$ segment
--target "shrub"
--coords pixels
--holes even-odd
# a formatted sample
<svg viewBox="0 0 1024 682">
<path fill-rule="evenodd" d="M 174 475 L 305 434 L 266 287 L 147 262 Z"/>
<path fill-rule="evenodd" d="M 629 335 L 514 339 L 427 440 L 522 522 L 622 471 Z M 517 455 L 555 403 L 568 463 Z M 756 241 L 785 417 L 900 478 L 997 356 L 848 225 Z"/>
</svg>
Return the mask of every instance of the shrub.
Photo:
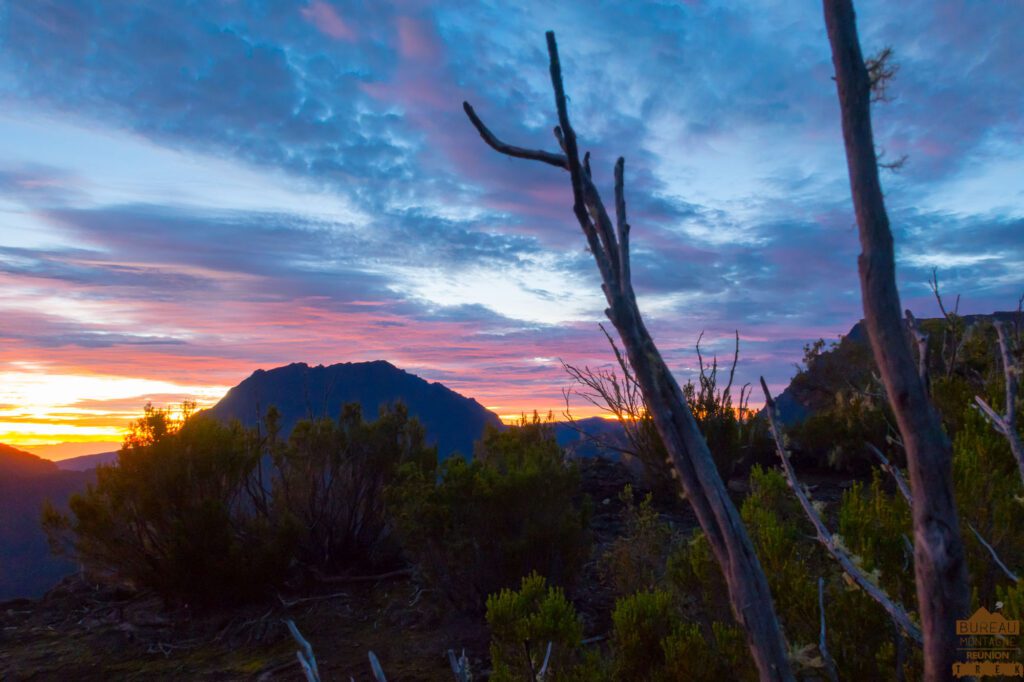
<svg viewBox="0 0 1024 682">
<path fill-rule="evenodd" d="M 954 485 L 969 569 L 973 584 L 983 601 L 991 610 L 997 585 L 1005 584 L 1007 578 L 969 528 L 970 523 L 995 548 L 1003 562 L 1020 574 L 1024 566 L 1024 517 L 1022 513 L 1024 493 L 1019 471 L 1006 439 L 994 430 L 973 407 L 963 410 L 961 430 L 953 441 L 953 463 Z"/>
<path fill-rule="evenodd" d="M 69 533 L 75 554 L 90 570 L 139 587 L 153 589 L 168 602 L 202 607 L 251 599 L 282 579 L 292 554 L 294 527 L 287 523 L 275 523 L 262 511 L 253 496 L 260 454 L 248 433 L 237 424 L 226 426 L 208 418 L 191 416 L 176 424 L 167 412 L 147 406 L 144 417 L 134 423 L 114 466 L 99 467 L 95 484 L 70 499 L 71 517 L 50 508 L 44 512 L 44 526 L 55 541 Z"/>
<path fill-rule="evenodd" d="M 614 657 L 614 674 L 616 680 L 652 680 L 662 678 L 665 661 L 665 652 L 661 642 L 673 633 L 680 624 L 672 596 L 666 591 L 659 590 L 639 593 L 618 600 L 613 612 L 612 649 Z"/>
<path fill-rule="evenodd" d="M 889 476 L 874 468 L 870 485 L 857 481 L 843 495 L 839 513 L 839 533 L 846 548 L 861 561 L 861 565 L 887 593 L 910 608 L 917 602 L 913 568 L 913 553 L 910 509 L 901 496 L 885 492 L 882 477 Z"/>
<path fill-rule="evenodd" d="M 486 604 L 486 618 L 492 634 L 490 651 L 494 672 L 491 679 L 496 681 L 533 680 L 543 664 L 549 642 L 552 650 L 548 668 L 551 680 L 562 680 L 577 666 L 583 631 L 582 622 L 560 588 L 547 586 L 545 579 L 535 573 L 522 579 L 519 592 L 505 589 L 488 597 Z"/>
<path fill-rule="evenodd" d="M 294 517 L 300 529 L 298 555 L 303 563 L 323 571 L 335 571 L 356 566 L 373 566 L 397 559 L 397 548 L 391 537 L 389 520 L 385 502 L 385 488 L 395 481 L 400 467 L 406 465 L 432 474 L 436 467 L 436 448 L 425 446 L 425 430 L 401 403 L 381 408 L 378 418 L 372 422 L 365 421 L 358 403 L 344 405 L 338 420 L 301 421 L 295 426 L 285 446 L 276 445 L 276 414 L 268 414 L 274 467 L 274 504 L 279 514 Z"/>
<path fill-rule="evenodd" d="M 745 637 L 738 628 L 714 621 L 705 631 L 696 622 L 683 622 L 675 601 L 669 592 L 657 590 L 637 594 L 618 600 L 613 615 L 612 648 L 614 680 L 629 681 L 671 682 L 677 680 L 757 680 L 756 670 L 750 660 Z"/>
<path fill-rule="evenodd" d="M 393 488 L 391 496 L 396 512 L 396 523 L 406 552 L 421 568 L 425 575 L 457 604 L 470 609 L 481 609 L 487 595 L 516 584 L 521 577 L 537 570 L 557 584 L 571 584 L 589 553 L 589 506 L 579 495 L 579 473 L 575 465 L 565 463 L 550 426 L 536 420 L 502 431 L 490 427 L 476 449 L 477 456 L 470 463 L 457 456 L 444 461 L 439 478 L 413 467 L 403 467 L 401 482 Z"/>
<path fill-rule="evenodd" d="M 665 572 L 666 550 L 672 539 L 672 528 L 662 521 L 653 506 L 653 494 L 649 493 L 637 506 L 632 487 L 627 485 L 618 497 L 623 503 L 623 515 L 625 523 L 625 533 L 614 540 L 602 558 L 602 568 L 618 594 L 623 595 L 645 590 L 652 590 L 660 583 Z"/>
<path fill-rule="evenodd" d="M 711 638 L 705 638 L 697 624 L 689 623 L 681 625 L 670 635 L 662 641 L 665 662 L 663 680 L 684 680 L 696 682 L 716 682 L 722 680 L 737 682 L 752 682 L 758 679 L 756 668 L 750 660 L 745 635 L 739 628 L 714 621 L 711 628 Z"/>
</svg>

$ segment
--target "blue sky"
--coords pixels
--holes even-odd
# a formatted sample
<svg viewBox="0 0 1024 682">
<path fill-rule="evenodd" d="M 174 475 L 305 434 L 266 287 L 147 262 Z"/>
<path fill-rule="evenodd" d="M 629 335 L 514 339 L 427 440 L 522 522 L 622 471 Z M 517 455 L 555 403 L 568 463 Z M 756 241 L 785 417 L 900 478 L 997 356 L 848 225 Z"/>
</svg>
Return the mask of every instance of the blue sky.
<svg viewBox="0 0 1024 682">
<path fill-rule="evenodd" d="M 292 362 L 328 363 L 382 358 L 476 398 L 501 414 L 560 407 L 567 380 L 557 360 L 601 366 L 612 360 L 598 328 L 604 306 L 595 267 L 572 215 L 568 177 L 557 169 L 499 156 L 482 143 L 460 109 L 466 99 L 501 137 L 524 146 L 553 148 L 554 115 L 543 33 L 552 28 L 558 36 L 574 125 L 608 194 L 615 157 L 625 155 L 636 289 L 655 339 L 682 381 L 693 375 L 698 333 L 709 353 L 730 354 L 734 329 L 741 333 L 740 383 L 765 375 L 777 390 L 787 383 L 805 342 L 846 332 L 860 318 L 856 240 L 824 21 L 818 3 L 754 2 L 166 2 L 0 1 L 0 441 L 110 440 L 147 399 L 213 398 L 254 370 Z M 1014 308 L 1024 285 L 1024 102 L 1018 41 L 1024 30 L 1024 6 L 1016 2 L 857 2 L 862 42 L 868 54 L 891 45 L 899 68 L 889 101 L 874 108 L 877 142 L 886 159 L 908 158 L 903 170 L 883 177 L 896 240 L 901 295 L 920 318 L 939 314 L 926 283 L 934 266 L 945 292 L 962 295 L 962 313 Z"/>
</svg>

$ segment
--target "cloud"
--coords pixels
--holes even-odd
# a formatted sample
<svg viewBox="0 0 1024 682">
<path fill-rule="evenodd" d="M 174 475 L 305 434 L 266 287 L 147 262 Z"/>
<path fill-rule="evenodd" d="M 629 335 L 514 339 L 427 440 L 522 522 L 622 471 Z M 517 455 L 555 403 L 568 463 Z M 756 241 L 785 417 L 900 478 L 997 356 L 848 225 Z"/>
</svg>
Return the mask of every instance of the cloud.
<svg viewBox="0 0 1024 682">
<path fill-rule="evenodd" d="M 552 357 L 593 365 L 612 361 L 598 329 L 604 305 L 593 261 L 571 213 L 572 193 L 564 171 L 501 156 L 482 143 L 460 109 L 467 99 L 498 135 L 517 145 L 554 150 L 554 112 L 542 31 L 557 31 L 572 116 L 602 192 L 610 198 L 612 164 L 624 154 L 636 286 L 645 317 L 663 352 L 683 379 L 695 371 L 694 341 L 703 328 L 708 353 L 729 354 L 735 328 L 743 338 L 739 374 L 747 380 L 762 374 L 781 388 L 806 341 L 846 332 L 860 316 L 858 254 L 827 42 L 818 10 L 798 3 L 499 3 L 164 3 L 14 0 L 6 8 L 0 63 L 4 108 L 0 129 L 7 156 L 0 169 L 1 364 L 32 360 L 59 369 L 232 385 L 258 366 L 384 358 L 509 411 L 558 405 L 565 378 Z M 1017 37 L 1024 29 L 1024 10 L 1011 3 L 873 2 L 857 3 L 865 50 L 893 46 L 900 67 L 891 102 L 874 108 L 877 143 L 889 158 L 910 156 L 900 175 L 884 175 L 905 304 L 935 314 L 926 278 L 938 266 L 945 291 L 962 293 L 971 312 L 1010 307 L 1021 287 L 1023 193 L 1013 182 L 1024 159 Z"/>
</svg>

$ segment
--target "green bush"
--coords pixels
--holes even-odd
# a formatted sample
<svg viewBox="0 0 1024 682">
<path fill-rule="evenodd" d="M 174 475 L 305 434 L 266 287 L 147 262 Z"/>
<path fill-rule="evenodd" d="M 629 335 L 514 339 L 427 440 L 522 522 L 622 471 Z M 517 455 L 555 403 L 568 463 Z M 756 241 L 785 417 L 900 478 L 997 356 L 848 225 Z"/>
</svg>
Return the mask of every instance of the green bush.
<svg viewBox="0 0 1024 682">
<path fill-rule="evenodd" d="M 522 579 L 519 592 L 505 589 L 488 597 L 486 604 L 486 618 L 492 634 L 490 652 L 494 671 L 491 679 L 495 681 L 533 680 L 543 664 L 549 642 L 551 651 L 548 668 L 551 680 L 564 680 L 578 664 L 583 631 L 582 622 L 560 588 L 548 587 L 544 578 L 534 573 Z"/>
<path fill-rule="evenodd" d="M 502 431 L 488 428 L 471 463 L 455 456 L 445 461 L 438 477 L 410 466 L 403 467 L 401 480 L 392 490 L 395 520 L 405 550 L 429 579 L 458 605 L 470 609 L 482 609 L 487 595 L 517 584 L 521 577 L 535 571 L 564 586 L 572 583 L 589 552 L 590 542 L 588 530 L 589 504 L 580 496 L 578 468 L 565 462 L 549 425 L 536 420 Z"/>
<path fill-rule="evenodd" d="M 684 622 L 671 592 L 656 590 L 636 594 L 619 600 L 613 613 L 612 648 L 614 679 L 623 681 L 672 682 L 678 680 L 757 680 L 756 671 L 750 660 L 745 638 L 740 629 L 715 621 L 705 629 L 695 622 Z"/>
<path fill-rule="evenodd" d="M 916 591 L 913 568 L 913 553 L 910 508 L 901 496 L 885 492 L 884 485 L 891 483 L 882 478 L 890 476 L 874 468 L 870 485 L 857 481 L 843 495 L 839 513 L 839 533 L 846 548 L 861 561 L 861 566 L 890 596 L 911 608 L 916 604 Z"/>
<path fill-rule="evenodd" d="M 725 679 L 734 682 L 755 682 L 758 678 L 756 668 L 749 659 L 749 652 L 744 634 L 739 628 L 714 621 L 711 628 L 711 637 L 706 639 L 697 623 L 682 624 L 670 635 L 662 641 L 665 662 L 662 680 L 684 680 L 696 682 L 717 682 Z"/>
<path fill-rule="evenodd" d="M 1024 491 L 1017 465 L 1006 439 L 994 430 L 974 408 L 967 408 L 963 412 L 961 429 L 953 443 L 953 472 L 955 492 L 971 579 L 983 602 L 992 608 L 996 587 L 1006 583 L 1007 578 L 966 524 L 971 524 L 998 553 L 1002 561 L 1020 574 L 1024 568 Z"/>
<path fill-rule="evenodd" d="M 653 505 L 653 494 L 649 493 L 637 506 L 632 487 L 627 485 L 619 496 L 623 504 L 623 515 L 625 523 L 625 533 L 612 542 L 602 558 L 603 572 L 619 595 L 625 595 L 640 591 L 655 589 L 660 583 L 665 572 L 666 550 L 672 540 L 672 528 L 661 520 Z"/>
<path fill-rule="evenodd" d="M 375 422 L 365 422 L 358 402 L 345 405 L 338 420 L 301 421 L 295 426 L 286 444 L 278 445 L 276 441 L 276 416 L 272 410 L 267 420 L 271 432 L 270 449 L 274 466 L 273 477 L 274 508 L 278 515 L 296 518 L 299 531 L 298 557 L 303 564 L 327 572 L 376 566 L 397 560 L 399 550 L 392 538 L 385 491 L 397 479 L 399 468 L 405 465 L 432 475 L 436 467 L 436 448 L 426 446 L 424 429 L 417 419 L 410 418 L 403 403 L 382 407 Z"/>
<path fill-rule="evenodd" d="M 679 616 L 670 592 L 659 590 L 639 593 L 617 600 L 612 616 L 613 625 L 611 645 L 614 657 L 614 676 L 616 680 L 652 680 L 663 679 L 665 660 L 665 651 L 661 643 L 680 626 Z"/>
<path fill-rule="evenodd" d="M 50 507 L 44 511 L 44 526 L 55 542 L 68 535 L 75 554 L 91 571 L 137 587 L 156 590 L 168 603 L 201 607 L 245 601 L 259 595 L 282 579 L 293 554 L 295 527 L 290 522 L 275 523 L 261 508 L 256 491 L 260 453 L 249 433 L 236 424 L 226 426 L 207 417 L 190 417 L 176 424 L 168 412 L 147 406 L 145 416 L 133 424 L 115 466 L 100 466 L 95 483 L 70 500 L 70 517 Z"/>
</svg>

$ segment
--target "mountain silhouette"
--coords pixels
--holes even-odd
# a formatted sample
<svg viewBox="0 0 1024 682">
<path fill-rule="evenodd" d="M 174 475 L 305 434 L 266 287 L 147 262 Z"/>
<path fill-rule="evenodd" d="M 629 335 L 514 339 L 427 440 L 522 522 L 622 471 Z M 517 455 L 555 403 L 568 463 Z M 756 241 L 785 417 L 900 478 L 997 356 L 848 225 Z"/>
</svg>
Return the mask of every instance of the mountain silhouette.
<svg viewBox="0 0 1024 682">
<path fill-rule="evenodd" d="M 299 420 L 310 418 L 337 418 L 344 404 L 357 401 L 368 420 L 375 419 L 381 406 L 400 401 L 406 405 L 411 416 L 417 417 L 426 429 L 428 442 L 438 445 L 439 458 L 443 459 L 456 452 L 469 456 L 487 424 L 502 426 L 499 418 L 472 399 L 464 397 L 439 383 L 428 382 L 385 361 L 309 366 L 303 362 L 268 370 L 258 370 L 228 392 L 225 397 L 205 413 L 223 420 L 237 419 L 247 426 L 257 425 L 270 406 L 275 406 L 281 414 L 282 435 L 287 435 Z"/>
<path fill-rule="evenodd" d="M 8 445 L 0 444 L 0 601 L 20 597 L 35 597 L 41 595 L 63 576 L 75 569 L 72 562 L 52 555 L 40 523 L 43 501 L 49 500 L 59 507 L 64 508 L 70 495 L 83 489 L 92 476 L 81 472 L 62 471 L 54 463 Z"/>
</svg>

